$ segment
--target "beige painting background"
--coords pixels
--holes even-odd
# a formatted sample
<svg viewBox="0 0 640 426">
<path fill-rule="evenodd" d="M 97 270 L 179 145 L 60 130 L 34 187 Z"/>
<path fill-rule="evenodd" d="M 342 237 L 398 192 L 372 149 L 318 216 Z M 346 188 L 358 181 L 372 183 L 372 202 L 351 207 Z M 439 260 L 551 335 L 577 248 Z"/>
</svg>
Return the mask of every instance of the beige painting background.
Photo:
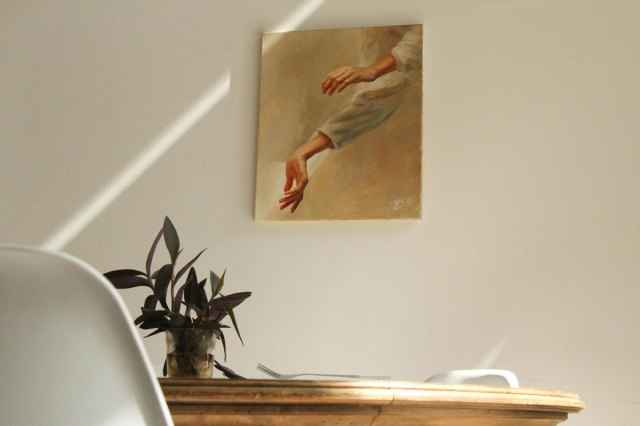
<svg viewBox="0 0 640 426">
<path fill-rule="evenodd" d="M 401 105 L 386 122 L 360 136 L 352 143 L 338 150 L 328 150 L 312 158 L 309 163 L 310 182 L 305 191 L 304 199 L 294 214 L 279 210 L 278 199 L 282 196 L 285 179 L 285 161 L 295 148 L 306 141 L 320 125 L 347 105 L 358 87 L 352 86 L 332 96 L 323 95 L 320 89 L 321 83 L 329 72 L 343 65 L 359 65 L 359 39 L 362 29 L 348 29 L 298 31 L 283 33 L 264 33 L 261 73 L 256 202 L 256 220 L 274 220 L 405 219 L 418 219 L 421 215 L 421 136 L 422 83 L 417 84 Z"/>
</svg>

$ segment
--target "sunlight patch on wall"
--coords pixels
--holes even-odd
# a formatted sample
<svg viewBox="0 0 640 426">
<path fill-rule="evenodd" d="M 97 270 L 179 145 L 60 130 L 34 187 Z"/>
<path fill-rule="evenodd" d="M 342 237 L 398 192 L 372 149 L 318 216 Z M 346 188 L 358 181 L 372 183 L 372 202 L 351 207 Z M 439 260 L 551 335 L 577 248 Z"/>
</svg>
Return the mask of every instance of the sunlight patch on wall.
<svg viewBox="0 0 640 426">
<path fill-rule="evenodd" d="M 126 190 L 206 114 L 211 109 L 228 95 L 230 88 L 230 70 L 228 70 L 204 95 L 181 115 L 163 132 L 120 173 L 110 181 L 68 220 L 47 238 L 42 245 L 48 249 L 61 250 L 90 224 L 101 213 Z M 271 30 L 275 32 L 291 31 L 296 29 L 324 4 L 326 0 L 310 0 L 304 2 Z M 273 38 L 271 44 L 276 43 L 277 39 Z M 269 49 L 271 45 L 264 48 Z"/>
<path fill-rule="evenodd" d="M 56 230 L 42 245 L 48 249 L 59 250 L 63 248 L 72 240 L 131 185 L 195 125 L 209 111 L 227 96 L 230 90 L 230 69 L 204 93 L 201 98 L 192 105 L 151 142 L 124 170 L 110 181 L 82 207 L 65 223 Z"/>
<path fill-rule="evenodd" d="M 309 0 L 297 8 L 277 25 L 268 31 L 277 33 L 295 30 L 324 4 L 326 0 Z M 279 41 L 279 36 L 275 36 L 268 39 L 263 45 L 263 55 L 267 53 L 269 49 Z"/>
<path fill-rule="evenodd" d="M 484 356 L 477 364 L 476 368 L 481 369 L 488 369 L 493 367 L 496 361 L 503 350 L 510 336 L 507 335 L 489 350 Z"/>
</svg>

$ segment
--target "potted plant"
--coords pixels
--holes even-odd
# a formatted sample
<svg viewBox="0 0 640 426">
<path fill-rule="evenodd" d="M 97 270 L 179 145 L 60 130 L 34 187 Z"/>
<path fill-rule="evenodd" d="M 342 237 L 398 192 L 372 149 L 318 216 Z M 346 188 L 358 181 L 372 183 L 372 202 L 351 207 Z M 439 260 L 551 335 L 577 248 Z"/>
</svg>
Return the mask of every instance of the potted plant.
<svg viewBox="0 0 640 426">
<path fill-rule="evenodd" d="M 195 257 L 178 269 L 177 262 L 182 250 L 177 232 L 170 219 L 166 217 L 163 225 L 152 244 L 146 260 L 145 270 L 126 269 L 114 270 L 103 274 L 117 289 L 127 289 L 137 287 L 148 287 L 152 293 L 145 300 L 141 309 L 142 313 L 134 320 L 134 324 L 145 330 L 154 330 L 145 338 L 165 331 L 167 343 L 167 356 L 163 369 L 163 375 L 171 377 L 194 377 L 211 378 L 214 365 L 214 346 L 217 339 L 222 342 L 225 359 L 227 354 L 225 337 L 222 330 L 230 326 L 221 323 L 228 316 L 241 342 L 242 340 L 233 309 L 249 297 L 251 292 L 242 292 L 225 295 L 221 293 L 224 283 L 226 271 L 220 276 L 210 270 L 209 277 L 210 296 L 207 296 L 207 278 L 199 279 L 193 265 L 206 249 L 199 252 Z M 154 271 L 152 265 L 155 252 L 161 238 L 163 239 L 171 261 Z"/>
</svg>

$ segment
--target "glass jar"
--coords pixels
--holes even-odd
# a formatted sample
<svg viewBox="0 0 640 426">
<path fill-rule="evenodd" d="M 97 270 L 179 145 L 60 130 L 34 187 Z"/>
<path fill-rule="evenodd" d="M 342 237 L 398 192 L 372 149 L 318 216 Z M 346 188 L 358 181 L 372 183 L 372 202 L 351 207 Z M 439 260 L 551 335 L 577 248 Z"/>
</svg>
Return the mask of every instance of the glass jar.
<svg viewBox="0 0 640 426">
<path fill-rule="evenodd" d="M 175 328 L 166 331 L 167 353 L 167 376 L 170 378 L 211 378 L 213 374 L 214 360 L 215 335 L 213 329 L 189 328 Z"/>
</svg>

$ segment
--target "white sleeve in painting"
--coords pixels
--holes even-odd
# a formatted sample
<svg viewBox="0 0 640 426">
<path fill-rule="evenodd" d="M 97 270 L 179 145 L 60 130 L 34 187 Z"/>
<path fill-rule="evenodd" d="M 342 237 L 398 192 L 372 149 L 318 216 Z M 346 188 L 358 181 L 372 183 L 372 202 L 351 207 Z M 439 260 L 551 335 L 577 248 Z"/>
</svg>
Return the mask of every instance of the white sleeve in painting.
<svg viewBox="0 0 640 426">
<path fill-rule="evenodd" d="M 422 67 L 422 26 L 418 27 L 414 27 L 405 34 L 400 42 L 392 49 L 391 53 L 394 57 L 396 61 L 396 66 L 398 71 L 405 72 L 411 71 Z"/>
<path fill-rule="evenodd" d="M 384 75 L 372 83 L 363 83 L 363 89 L 353 96 L 348 106 L 319 127 L 318 131 L 328 136 L 335 148 L 340 148 L 351 142 L 362 133 L 377 126 L 386 120 L 401 105 L 414 80 L 406 73 L 412 70 L 422 68 L 422 26 L 411 28 L 391 51 L 396 61 L 397 71 Z"/>
<path fill-rule="evenodd" d="M 347 107 L 324 123 L 318 130 L 330 138 L 335 148 L 340 148 L 351 142 L 358 136 L 368 130 L 377 126 L 387 119 L 400 105 L 404 99 L 410 87 L 409 79 L 399 78 L 391 79 L 385 77 L 394 77 L 391 75 L 381 77 L 388 83 L 379 88 L 363 91 L 354 96 Z M 387 80 L 396 80 L 391 83 Z"/>
</svg>

